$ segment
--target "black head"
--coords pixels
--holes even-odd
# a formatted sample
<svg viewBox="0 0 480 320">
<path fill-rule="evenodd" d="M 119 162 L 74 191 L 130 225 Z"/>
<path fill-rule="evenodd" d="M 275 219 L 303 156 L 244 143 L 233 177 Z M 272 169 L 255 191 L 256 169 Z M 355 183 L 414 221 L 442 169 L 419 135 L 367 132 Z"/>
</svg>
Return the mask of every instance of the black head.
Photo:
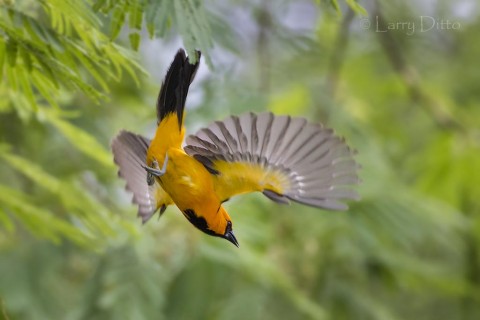
<svg viewBox="0 0 480 320">
<path fill-rule="evenodd" d="M 185 217 L 198 229 L 205 233 L 209 235 L 223 238 L 229 241 L 235 245 L 235 246 L 239 247 L 239 244 L 233 232 L 231 219 L 230 221 L 228 214 L 226 215 L 221 214 L 216 216 L 219 220 L 215 221 L 210 225 L 204 217 L 197 215 L 195 211 L 191 209 L 184 210 Z"/>
<path fill-rule="evenodd" d="M 239 247 L 239 244 L 234 234 L 232 229 L 232 225 L 231 221 L 227 221 L 227 226 L 224 234 L 223 237 L 232 243 L 236 246 Z"/>
</svg>

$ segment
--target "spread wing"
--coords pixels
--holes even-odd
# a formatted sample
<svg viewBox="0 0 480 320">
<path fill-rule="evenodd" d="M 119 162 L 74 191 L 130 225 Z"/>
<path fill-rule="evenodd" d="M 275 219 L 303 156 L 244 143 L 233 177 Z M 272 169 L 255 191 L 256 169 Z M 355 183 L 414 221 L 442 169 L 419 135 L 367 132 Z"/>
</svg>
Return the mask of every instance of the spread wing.
<svg viewBox="0 0 480 320">
<path fill-rule="evenodd" d="M 162 188 L 157 181 L 150 187 L 147 183 L 147 175 L 145 170 L 141 165 L 145 165 L 146 155 L 150 141 L 146 138 L 130 132 L 122 130 L 113 140 L 111 145 L 114 156 L 114 160 L 119 168 L 118 175 L 126 180 L 126 189 L 133 192 L 133 197 L 132 202 L 138 205 L 138 214 L 142 219 L 143 224 L 160 208 L 160 214 L 163 213 L 168 205 L 173 203 L 169 195 Z"/>
<path fill-rule="evenodd" d="M 343 139 L 335 135 L 332 130 L 317 124 L 308 123 L 306 119 L 287 116 L 276 116 L 271 113 L 258 114 L 248 113 L 240 116 L 232 116 L 222 121 L 218 121 L 192 135 L 187 137 L 185 151 L 202 163 L 213 176 L 216 190 L 221 200 L 225 200 L 237 194 L 259 191 L 276 202 L 287 203 L 291 200 L 311 206 L 334 210 L 344 210 L 349 207 L 341 201 L 358 198 L 358 194 L 350 186 L 360 183 L 357 174 L 359 166 L 353 158 L 354 153 L 346 144 Z"/>
</svg>

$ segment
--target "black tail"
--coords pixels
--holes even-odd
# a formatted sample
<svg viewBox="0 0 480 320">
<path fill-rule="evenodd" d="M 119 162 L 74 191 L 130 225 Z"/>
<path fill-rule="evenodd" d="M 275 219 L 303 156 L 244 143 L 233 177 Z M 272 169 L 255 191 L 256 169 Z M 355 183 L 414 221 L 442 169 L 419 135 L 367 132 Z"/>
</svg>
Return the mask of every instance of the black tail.
<svg viewBox="0 0 480 320">
<path fill-rule="evenodd" d="M 196 51 L 197 58 L 195 64 L 190 63 L 183 49 L 179 49 L 166 75 L 159 94 L 157 102 L 157 125 L 170 113 L 176 113 L 178 118 L 179 126 L 179 130 L 181 129 L 184 109 L 189 87 L 194 78 L 198 68 L 201 54 L 200 51 Z"/>
</svg>

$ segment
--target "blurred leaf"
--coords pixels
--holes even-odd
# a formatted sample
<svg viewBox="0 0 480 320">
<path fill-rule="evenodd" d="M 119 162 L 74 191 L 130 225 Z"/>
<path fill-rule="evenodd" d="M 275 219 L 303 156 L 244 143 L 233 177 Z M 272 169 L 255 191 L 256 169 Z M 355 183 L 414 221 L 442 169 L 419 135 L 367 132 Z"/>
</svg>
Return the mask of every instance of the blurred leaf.
<svg viewBox="0 0 480 320">
<path fill-rule="evenodd" d="M 111 35 L 111 39 L 113 40 L 117 38 L 120 32 L 122 26 L 124 22 L 126 15 L 126 7 L 120 7 L 121 6 L 117 7 L 113 13 L 112 17 L 111 26 L 110 25 L 111 31 L 110 30 Z M 125 2 L 125 6 L 126 6 L 127 2 Z"/>
<path fill-rule="evenodd" d="M 268 109 L 276 114 L 287 115 L 300 115 L 305 114 L 305 110 L 306 110 L 310 103 L 310 97 L 309 93 L 306 88 L 300 85 L 296 85 L 291 87 L 288 91 L 285 91 L 274 97 L 270 103 Z"/>
<path fill-rule="evenodd" d="M 189 56 L 196 57 L 195 50 L 199 50 L 207 54 L 204 55 L 207 64 L 213 68 L 213 64 L 208 53 L 213 44 L 210 28 L 202 2 L 193 0 L 186 0 L 184 1 L 175 1 L 174 4 L 175 16 L 179 31 L 183 38 L 184 44 Z"/>
<path fill-rule="evenodd" d="M 55 112 L 49 111 L 45 112 L 46 120 L 54 126 L 66 137 L 71 144 L 86 155 L 97 161 L 103 165 L 109 167 L 113 167 L 113 163 L 111 154 L 95 138 L 85 131 L 60 118 Z"/>
<path fill-rule="evenodd" d="M 130 8 L 129 15 L 129 27 L 134 29 L 141 30 L 142 26 L 143 14 L 144 10 L 145 10 L 143 1 L 139 0 L 141 1 L 134 2 Z"/>
<path fill-rule="evenodd" d="M 3 38 L 0 38 L 0 74 L 3 81 L 3 71 L 5 59 L 6 53 L 6 44 Z"/>
<path fill-rule="evenodd" d="M 14 39 L 10 38 L 9 37 L 6 43 L 6 53 L 7 61 L 10 67 L 15 67 L 16 63 L 18 48 L 18 43 Z"/>
<path fill-rule="evenodd" d="M 113 61 L 116 68 L 129 69 L 129 73 L 135 76 L 131 69 L 137 66 L 125 51 L 121 51 L 98 29 L 99 21 L 83 1 L 69 1 L 45 0 L 38 3 L 38 8 L 42 8 L 47 17 L 51 19 L 51 27 L 43 24 L 39 17 L 22 11 L 19 4 L 15 3 L 7 12 L 0 10 L 0 26 L 2 43 L 6 43 L 6 59 L 12 72 L 7 72 L 7 76 L 14 90 L 26 95 L 33 108 L 37 108 L 39 99 L 33 96 L 38 94 L 44 98 L 50 103 L 56 105 L 52 98 L 52 93 L 47 93 L 46 87 L 59 87 L 70 89 L 78 89 L 97 102 L 109 88 L 106 75 L 111 75 L 110 69 Z M 22 78 L 22 86 L 17 86 L 15 74 L 26 74 L 42 73 L 42 84 L 34 83 L 32 77 Z M 94 77 L 101 86 L 103 91 L 97 89 L 89 84 L 84 74 L 76 71 L 79 64 L 87 71 L 87 75 Z M 34 85 L 39 89 L 38 93 L 33 89 Z M 23 63 L 18 63 L 18 55 Z M 77 35 L 72 35 L 73 30 Z M 99 74 L 99 70 L 105 71 Z"/>
<path fill-rule="evenodd" d="M 368 14 L 366 10 L 359 4 L 358 4 L 357 0 L 345 0 L 346 2 L 352 10 L 358 14 L 360 14 L 364 16 L 367 16 Z"/>
<path fill-rule="evenodd" d="M 62 238 L 66 238 L 83 247 L 93 247 L 94 245 L 90 236 L 84 233 L 78 228 L 56 217 L 51 213 L 43 209 L 39 208 L 34 204 L 29 201 L 29 196 L 20 192 L 0 184 L 0 201 L 15 214 L 16 218 L 33 234 L 39 237 L 47 239 L 55 243 L 59 243 Z"/>
<path fill-rule="evenodd" d="M 227 263 L 231 267 L 247 273 L 254 278 L 258 277 L 257 282 L 272 285 L 290 299 L 291 303 L 305 315 L 312 319 L 323 319 L 327 316 L 325 310 L 315 302 L 310 300 L 292 283 L 290 279 L 286 276 L 271 263 L 266 260 L 261 256 L 256 255 L 250 251 L 246 251 L 239 255 L 234 256 L 232 252 L 226 248 L 221 250 L 220 248 L 207 245 L 201 247 L 203 253 L 212 259 L 217 262 Z"/>
<path fill-rule="evenodd" d="M 0 209 L 0 224 L 7 232 L 12 233 L 15 231 L 15 226 L 12 221 L 11 219 L 5 211 L 1 208 Z"/>
<path fill-rule="evenodd" d="M 132 47 L 134 50 L 138 50 L 139 45 L 140 41 L 140 35 L 137 33 L 131 33 L 129 36 L 130 43 Z"/>
<path fill-rule="evenodd" d="M 46 189 L 59 197 L 64 207 L 70 212 L 78 216 L 79 221 L 81 221 L 85 227 L 89 229 L 92 235 L 99 237 L 104 235 L 110 237 L 115 235 L 116 228 L 111 224 L 117 220 L 110 214 L 109 210 L 89 195 L 88 191 L 76 184 L 72 184 L 66 181 L 62 181 L 46 172 L 40 167 L 23 158 L 14 155 L 7 152 L 1 152 L 0 156 L 6 160 L 8 164 L 29 178 L 36 184 Z"/>
</svg>

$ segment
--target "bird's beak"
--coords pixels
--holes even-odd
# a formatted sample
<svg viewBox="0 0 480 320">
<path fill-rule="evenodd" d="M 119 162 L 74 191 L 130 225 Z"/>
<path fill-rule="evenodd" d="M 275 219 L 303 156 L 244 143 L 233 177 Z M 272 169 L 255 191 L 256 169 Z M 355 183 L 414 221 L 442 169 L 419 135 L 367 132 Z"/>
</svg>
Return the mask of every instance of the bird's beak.
<svg viewBox="0 0 480 320">
<path fill-rule="evenodd" d="M 233 232 L 233 231 L 230 230 L 225 233 L 224 238 L 231 242 L 232 243 L 237 247 L 239 247 L 239 244 Z"/>
</svg>

